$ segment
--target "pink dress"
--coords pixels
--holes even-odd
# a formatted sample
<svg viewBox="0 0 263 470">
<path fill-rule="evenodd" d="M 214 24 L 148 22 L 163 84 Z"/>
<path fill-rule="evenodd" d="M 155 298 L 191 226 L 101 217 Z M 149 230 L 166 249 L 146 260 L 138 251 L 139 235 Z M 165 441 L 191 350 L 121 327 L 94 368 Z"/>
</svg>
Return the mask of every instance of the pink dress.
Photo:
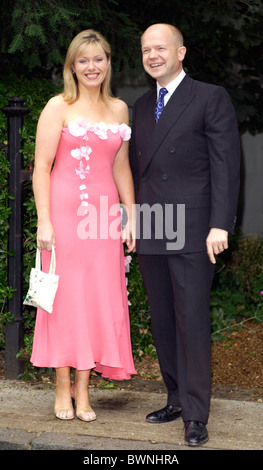
<svg viewBox="0 0 263 470">
<path fill-rule="evenodd" d="M 103 123 L 94 124 L 80 119 L 63 128 L 51 177 L 51 219 L 55 233 L 56 272 L 60 277 L 52 315 L 38 308 L 31 361 L 36 367 L 71 367 L 81 370 L 94 369 L 106 377 L 118 380 L 129 379 L 135 372 L 131 348 L 127 289 L 126 285 L 124 249 L 120 235 L 120 207 L 118 194 L 112 171 L 115 157 L 124 140 L 130 140 L 130 128 L 125 124 L 107 125 Z M 42 251 L 43 271 L 49 270 L 50 252 Z"/>
</svg>

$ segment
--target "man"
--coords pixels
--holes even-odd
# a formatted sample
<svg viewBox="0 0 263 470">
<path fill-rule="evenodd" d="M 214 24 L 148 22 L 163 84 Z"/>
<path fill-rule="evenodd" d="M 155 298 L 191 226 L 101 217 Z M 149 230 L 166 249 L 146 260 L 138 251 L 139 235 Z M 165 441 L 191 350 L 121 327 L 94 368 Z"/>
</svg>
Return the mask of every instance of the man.
<svg viewBox="0 0 263 470">
<path fill-rule="evenodd" d="M 227 92 L 221 87 L 196 81 L 189 77 L 183 70 L 183 62 L 186 52 L 180 31 L 171 25 L 156 24 L 149 27 L 142 36 L 141 43 L 144 70 L 157 81 L 157 90 L 151 90 L 137 100 L 134 106 L 130 162 L 135 184 L 139 231 L 137 246 L 141 271 L 149 299 L 153 334 L 162 375 L 168 391 L 167 405 L 163 409 L 152 412 L 145 418 L 152 423 L 164 423 L 182 416 L 185 426 L 185 440 L 188 445 L 200 445 L 208 440 L 207 424 L 209 415 L 211 370 L 210 295 L 216 256 L 228 247 L 228 233 L 233 233 L 238 196 L 240 155 L 239 138 L 234 110 Z M 164 88 L 164 103 L 158 101 L 158 115 L 155 123 L 155 110 L 160 88 Z M 152 209 L 149 217 L 144 210 L 147 206 Z M 171 240 L 171 223 L 175 239 Z M 153 212 L 158 207 L 162 207 L 162 212 Z"/>
</svg>

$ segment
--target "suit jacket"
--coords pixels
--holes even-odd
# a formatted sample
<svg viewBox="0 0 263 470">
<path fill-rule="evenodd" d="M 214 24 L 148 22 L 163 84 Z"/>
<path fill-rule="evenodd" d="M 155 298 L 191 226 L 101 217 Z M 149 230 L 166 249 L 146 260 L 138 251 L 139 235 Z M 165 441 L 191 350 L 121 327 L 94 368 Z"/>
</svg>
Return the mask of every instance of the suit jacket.
<svg viewBox="0 0 263 470">
<path fill-rule="evenodd" d="M 224 88 L 210 84 L 199 82 L 186 75 L 167 103 L 157 125 L 154 121 L 154 113 L 156 101 L 156 90 L 151 90 L 137 100 L 133 108 L 132 133 L 130 153 L 130 163 L 134 179 L 138 217 L 137 252 L 144 254 L 168 254 L 192 252 L 206 250 L 206 238 L 211 227 L 220 228 L 233 234 L 239 189 L 240 143 L 236 117 L 230 98 Z"/>
</svg>

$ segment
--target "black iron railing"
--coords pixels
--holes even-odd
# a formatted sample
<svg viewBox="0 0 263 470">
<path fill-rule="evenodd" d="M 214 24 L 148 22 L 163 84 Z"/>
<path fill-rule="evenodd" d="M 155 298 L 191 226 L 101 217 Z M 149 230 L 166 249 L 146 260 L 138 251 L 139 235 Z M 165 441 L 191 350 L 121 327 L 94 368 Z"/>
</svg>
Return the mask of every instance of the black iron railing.
<svg viewBox="0 0 263 470">
<path fill-rule="evenodd" d="M 9 188 L 11 214 L 9 219 L 8 252 L 14 253 L 8 257 L 8 285 L 14 289 L 13 297 L 8 300 L 8 310 L 13 318 L 12 323 L 6 322 L 5 341 L 5 378 L 10 379 L 16 379 L 23 370 L 23 365 L 22 360 L 16 356 L 23 345 L 24 330 L 23 329 L 23 227 L 23 183 L 31 179 L 32 172 L 23 170 L 22 139 L 20 131 L 23 124 L 23 118 L 31 110 L 24 108 L 24 100 L 17 97 L 13 97 L 8 100 L 8 106 L 0 110 L 7 116 L 8 136 L 8 142 L 6 151 L 7 157 L 10 163 Z"/>
</svg>

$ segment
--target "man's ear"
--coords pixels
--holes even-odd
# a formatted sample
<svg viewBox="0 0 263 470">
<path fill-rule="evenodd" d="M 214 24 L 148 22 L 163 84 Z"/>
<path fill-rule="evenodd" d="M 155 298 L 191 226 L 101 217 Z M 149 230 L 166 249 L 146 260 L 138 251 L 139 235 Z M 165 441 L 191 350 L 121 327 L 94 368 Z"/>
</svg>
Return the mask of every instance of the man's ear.
<svg viewBox="0 0 263 470">
<path fill-rule="evenodd" d="M 180 48 L 179 46 L 178 53 L 178 57 L 180 61 L 183 61 L 185 57 L 186 53 L 187 50 L 185 46 L 181 46 Z"/>
</svg>

